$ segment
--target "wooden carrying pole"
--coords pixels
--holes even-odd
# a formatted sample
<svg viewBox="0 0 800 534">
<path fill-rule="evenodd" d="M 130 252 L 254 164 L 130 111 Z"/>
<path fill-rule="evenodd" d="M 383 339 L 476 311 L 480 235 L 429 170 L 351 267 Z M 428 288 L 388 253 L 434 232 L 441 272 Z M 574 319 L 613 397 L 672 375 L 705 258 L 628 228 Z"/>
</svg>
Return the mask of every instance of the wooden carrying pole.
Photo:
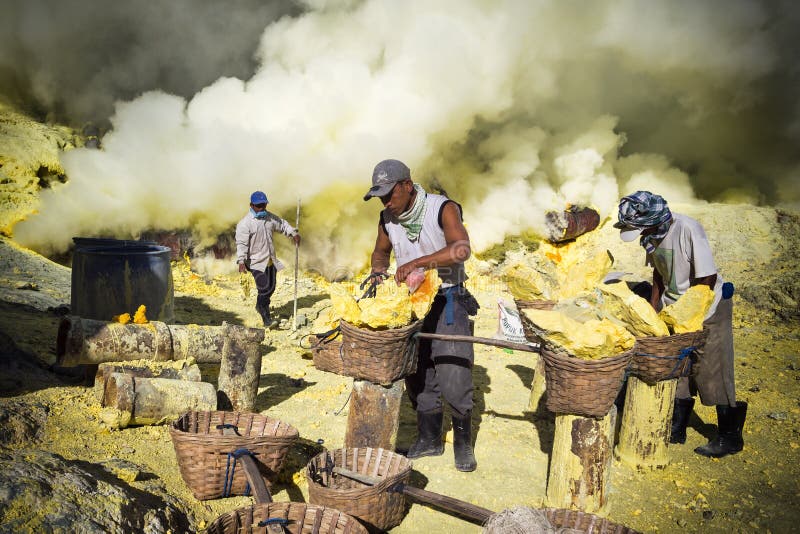
<svg viewBox="0 0 800 534">
<path fill-rule="evenodd" d="M 546 495 L 547 506 L 558 508 L 576 509 L 589 513 L 602 512 L 607 504 L 609 477 L 612 459 L 612 449 L 616 418 L 616 406 L 612 406 L 608 414 L 602 419 L 560 414 L 556 416 L 554 439 Z"/>
<path fill-rule="evenodd" d="M 364 380 L 354 379 L 350 402 L 344 446 L 348 448 L 361 448 L 365 447 L 380 448 L 391 450 L 395 449 L 399 424 L 400 407 L 403 393 L 403 380 L 399 380 L 387 387 Z"/>
<path fill-rule="evenodd" d="M 404 484 L 400 484 L 393 490 L 400 491 L 408 497 L 419 503 L 428 504 L 482 525 L 494 512 L 467 502 Z M 341 467 L 334 467 L 332 472 L 368 485 L 374 485 L 380 482 L 380 478 L 366 475 Z"/>
<path fill-rule="evenodd" d="M 615 454 L 619 460 L 639 469 L 655 469 L 665 467 L 669 462 L 667 450 L 670 432 L 674 398 L 677 387 L 677 379 L 660 381 L 652 386 L 633 376 L 629 376 L 627 384 L 627 390 L 618 443 L 615 449 Z"/>
<path fill-rule="evenodd" d="M 294 276 L 294 297 L 293 304 L 292 327 L 292 331 L 297 330 L 297 310 L 298 288 L 299 257 L 299 245 L 295 242 L 295 253 Z M 297 200 L 296 221 L 295 229 L 299 233 L 300 203 L 299 196 Z"/>
<path fill-rule="evenodd" d="M 452 341 L 467 342 L 483 344 L 527 352 L 539 353 L 540 349 L 538 345 L 512 342 L 503 340 L 463 335 L 439 334 L 422 332 L 418 332 L 413 335 L 419 338 Z"/>
</svg>

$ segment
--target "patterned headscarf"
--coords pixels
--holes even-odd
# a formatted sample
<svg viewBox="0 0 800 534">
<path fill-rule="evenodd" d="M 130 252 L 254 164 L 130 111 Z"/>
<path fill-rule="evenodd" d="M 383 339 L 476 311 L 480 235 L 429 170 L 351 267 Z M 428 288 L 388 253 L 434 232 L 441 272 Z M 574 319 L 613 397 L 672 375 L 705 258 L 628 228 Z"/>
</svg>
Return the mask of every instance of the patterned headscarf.
<svg viewBox="0 0 800 534">
<path fill-rule="evenodd" d="M 657 228 L 654 232 L 640 237 L 640 244 L 649 254 L 654 251 L 659 241 L 663 239 L 668 231 L 672 220 L 672 215 L 664 198 L 648 191 L 638 191 L 630 195 L 623 197 L 619 203 L 618 222 L 615 226 L 619 228 L 633 228 L 641 230 L 653 227 Z"/>
<path fill-rule="evenodd" d="M 414 241 L 419 237 L 424 219 L 427 196 L 427 194 L 420 184 L 413 184 L 417 194 L 414 203 L 408 210 L 397 217 L 397 221 L 405 230 L 409 240 Z"/>
</svg>

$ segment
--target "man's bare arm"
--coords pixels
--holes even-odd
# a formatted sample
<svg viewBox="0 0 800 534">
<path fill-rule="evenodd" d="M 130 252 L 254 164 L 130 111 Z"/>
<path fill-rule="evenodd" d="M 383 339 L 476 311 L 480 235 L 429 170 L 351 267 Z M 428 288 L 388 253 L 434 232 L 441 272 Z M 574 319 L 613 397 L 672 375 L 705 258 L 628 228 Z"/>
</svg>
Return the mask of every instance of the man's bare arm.
<svg viewBox="0 0 800 534">
<path fill-rule="evenodd" d="M 388 270 L 392 248 L 391 242 L 382 225 L 379 224 L 376 242 L 371 258 L 371 268 L 373 273 L 384 273 Z"/>
</svg>

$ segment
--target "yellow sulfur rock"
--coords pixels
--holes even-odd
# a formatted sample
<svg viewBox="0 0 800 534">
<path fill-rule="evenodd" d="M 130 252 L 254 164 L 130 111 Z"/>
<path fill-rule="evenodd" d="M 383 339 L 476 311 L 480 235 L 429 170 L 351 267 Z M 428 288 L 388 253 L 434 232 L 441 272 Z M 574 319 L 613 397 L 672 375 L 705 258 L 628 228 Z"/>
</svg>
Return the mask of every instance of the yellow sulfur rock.
<svg viewBox="0 0 800 534">
<path fill-rule="evenodd" d="M 360 322 L 361 311 L 351 292 L 349 284 L 332 284 L 330 288 L 331 297 L 333 309 L 332 315 L 353 324 Z"/>
<path fill-rule="evenodd" d="M 124 313 L 119 315 L 113 316 L 112 321 L 118 323 L 123 324 L 127 324 L 131 321 L 131 317 L 129 313 Z"/>
<path fill-rule="evenodd" d="M 660 318 L 667 324 L 672 332 L 676 334 L 698 331 L 702 329 L 704 319 L 715 297 L 714 291 L 706 285 L 691 286 L 674 304 L 665 307 L 659 314 Z"/>
<path fill-rule="evenodd" d="M 633 347 L 635 340 L 634 336 L 624 328 L 606 319 L 600 320 L 593 319 L 583 323 L 574 320 L 558 311 L 548 310 L 524 309 L 523 312 L 541 332 L 546 340 L 564 349 L 571 354 L 581 359 L 598 359 L 614 356 L 624 352 Z"/>
<path fill-rule="evenodd" d="M 602 251 L 592 256 L 587 257 L 578 249 L 573 246 L 573 253 L 565 256 L 563 260 L 558 265 L 557 273 L 558 289 L 558 300 L 571 298 L 585 291 L 591 290 L 600 283 L 609 271 L 614 260 L 608 251 Z"/>
<path fill-rule="evenodd" d="M 439 289 L 441 281 L 436 270 L 431 269 L 425 272 L 425 279 L 419 287 L 410 296 L 411 304 L 414 315 L 417 319 L 421 319 L 425 317 L 430 310 L 433 300 Z"/>
<path fill-rule="evenodd" d="M 554 278 L 548 273 L 543 273 L 531 266 L 521 263 L 516 263 L 507 267 L 503 273 L 503 278 L 511 293 L 515 298 L 525 300 L 550 300 L 554 292 L 553 284 Z"/>
<path fill-rule="evenodd" d="M 140 305 L 134 315 L 133 322 L 136 324 L 145 324 L 149 322 L 146 316 L 146 305 Z"/>
<path fill-rule="evenodd" d="M 359 326 L 398 328 L 410 324 L 412 319 L 412 310 L 410 297 L 406 285 L 401 286 L 388 282 L 377 285 L 375 297 L 362 299 L 358 304 L 361 310 L 359 321 L 352 324 Z"/>
<path fill-rule="evenodd" d="M 618 320 L 636 337 L 647 336 L 668 336 L 670 333 L 667 326 L 650 304 L 644 299 L 632 292 L 624 281 L 611 284 L 600 284 L 596 286 L 603 296 L 600 308 L 604 316 Z"/>
</svg>

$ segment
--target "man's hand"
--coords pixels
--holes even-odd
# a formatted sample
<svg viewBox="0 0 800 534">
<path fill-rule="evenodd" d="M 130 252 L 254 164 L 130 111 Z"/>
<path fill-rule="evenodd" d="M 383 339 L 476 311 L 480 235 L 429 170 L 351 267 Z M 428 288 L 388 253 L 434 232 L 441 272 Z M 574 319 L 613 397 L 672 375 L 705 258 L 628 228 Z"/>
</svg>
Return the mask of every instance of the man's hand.
<svg viewBox="0 0 800 534">
<path fill-rule="evenodd" d="M 394 276 L 395 279 L 398 284 L 404 282 L 410 273 L 411 273 L 419 267 L 415 263 L 415 261 L 412 261 L 398 267 Z"/>
<path fill-rule="evenodd" d="M 238 265 L 240 274 L 241 273 L 243 273 L 247 271 L 246 267 L 244 263 L 239 263 Z"/>
<path fill-rule="evenodd" d="M 292 236 L 292 237 L 294 244 L 299 246 L 300 242 L 301 242 L 301 238 L 299 233 L 297 233 Z"/>
</svg>

